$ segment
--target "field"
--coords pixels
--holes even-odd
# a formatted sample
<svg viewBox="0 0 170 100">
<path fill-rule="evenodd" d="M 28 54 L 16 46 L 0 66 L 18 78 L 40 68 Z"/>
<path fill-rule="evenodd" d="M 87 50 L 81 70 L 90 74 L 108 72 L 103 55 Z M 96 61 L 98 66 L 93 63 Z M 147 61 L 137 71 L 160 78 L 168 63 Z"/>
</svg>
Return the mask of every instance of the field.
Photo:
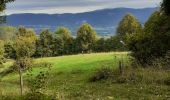
<svg viewBox="0 0 170 100">
<path fill-rule="evenodd" d="M 123 59 L 126 65 L 130 64 L 129 63 L 129 57 L 127 53 L 125 52 L 119 53 L 121 52 L 113 52 L 109 53 L 103 53 L 83 54 L 57 57 L 43 58 L 35 59 L 34 62 L 38 64 L 34 67 L 31 72 L 35 77 L 40 71 L 49 70 L 48 83 L 47 87 L 46 94 L 51 95 L 55 95 L 56 99 L 63 100 L 123 100 L 134 100 L 143 99 L 150 100 L 167 99 L 170 94 L 170 90 L 169 86 L 165 85 L 151 84 L 144 84 L 136 83 L 138 84 L 122 83 L 122 84 L 111 81 L 113 80 L 108 79 L 95 82 L 89 82 L 89 78 L 96 72 L 96 69 L 98 69 L 102 67 L 109 67 L 113 69 L 113 70 L 118 68 L 119 60 Z M 13 99 L 18 99 L 20 93 L 18 73 L 11 73 L 7 75 L 0 78 L 0 95 L 1 97 L 6 96 L 10 97 Z M 0 72 L 7 70 L 12 63 L 14 61 L 8 61 L 3 68 L 0 68 Z M 39 67 L 39 65 L 45 63 L 43 62 L 49 63 L 53 66 L 50 69 L 42 67 Z M 27 86 L 26 83 L 24 85 L 24 91 L 25 93 L 29 91 Z M 27 72 L 24 74 L 25 83 L 26 81 L 28 77 L 26 74 Z"/>
</svg>

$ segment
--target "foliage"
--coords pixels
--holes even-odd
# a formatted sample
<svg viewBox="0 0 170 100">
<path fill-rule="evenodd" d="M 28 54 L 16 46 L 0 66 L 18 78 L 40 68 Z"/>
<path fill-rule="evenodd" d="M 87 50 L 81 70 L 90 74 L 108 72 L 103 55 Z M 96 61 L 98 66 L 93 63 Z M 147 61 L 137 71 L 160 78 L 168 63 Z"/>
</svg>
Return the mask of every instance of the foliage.
<svg viewBox="0 0 170 100">
<path fill-rule="evenodd" d="M 134 18 L 136 17 L 131 14 L 128 14 L 124 16 L 122 20 L 121 20 L 117 29 L 117 34 L 120 38 L 121 40 L 125 41 L 126 39 L 126 35 L 129 34 L 138 33 L 142 31 L 142 27 L 140 23 L 137 18 Z"/>
<path fill-rule="evenodd" d="M 164 14 L 170 15 L 170 1 L 168 0 L 163 0 L 161 6 L 162 11 L 166 13 Z"/>
<path fill-rule="evenodd" d="M 20 78 L 20 82 L 21 96 L 23 95 L 23 78 L 22 73 L 25 69 L 26 70 L 31 67 L 32 62 L 30 58 L 31 58 L 31 56 L 35 53 L 36 47 L 35 49 L 36 37 L 35 32 L 32 30 L 27 29 L 23 27 L 20 27 L 18 30 L 17 37 L 16 41 L 15 39 L 14 49 L 16 53 L 16 60 L 13 66 L 14 66 L 14 67 L 19 73 Z"/>
<path fill-rule="evenodd" d="M 12 41 L 16 39 L 17 29 L 15 27 L 7 26 L 0 26 L 0 39 L 6 41 Z"/>
<path fill-rule="evenodd" d="M 90 77 L 89 81 L 92 82 L 94 82 L 107 79 L 109 78 L 113 78 L 113 70 L 112 69 L 107 67 L 103 67 L 103 68 L 97 70 L 95 74 L 94 75 Z"/>
<path fill-rule="evenodd" d="M 58 37 L 60 37 L 65 41 L 69 40 L 71 38 L 71 34 L 70 30 L 64 27 L 59 27 L 55 33 Z"/>
<path fill-rule="evenodd" d="M 14 48 L 14 42 L 12 41 L 8 41 L 10 42 L 6 42 L 4 45 L 5 53 L 5 58 L 10 59 L 16 59 L 16 52 Z"/>
<path fill-rule="evenodd" d="M 55 35 L 54 34 L 53 46 L 52 50 L 53 52 L 53 56 L 57 56 L 64 55 L 64 44 L 65 46 L 63 39 L 62 38 Z"/>
<path fill-rule="evenodd" d="M 72 52 L 73 39 L 72 38 L 70 30 L 64 27 L 59 27 L 55 33 L 56 37 L 56 39 L 57 43 L 56 44 L 59 42 L 60 43 L 58 44 L 62 44 L 63 41 L 63 46 L 63 48 L 62 45 L 60 45 L 61 47 L 58 47 L 64 49 L 62 50 L 62 54 L 68 54 Z M 62 39 L 59 41 L 57 41 L 58 39 Z"/>
<path fill-rule="evenodd" d="M 45 30 L 43 30 L 40 35 L 39 39 L 37 41 L 36 55 L 40 56 L 41 57 L 48 57 L 53 55 L 53 49 L 52 51 L 53 45 L 53 37 L 51 32 L 47 29 Z"/>
<path fill-rule="evenodd" d="M 93 47 L 93 50 L 97 52 L 105 51 L 106 49 L 105 44 L 106 40 L 103 38 L 99 38 L 101 39 L 98 39 L 95 43 Z"/>
<path fill-rule="evenodd" d="M 114 77 L 116 78 L 114 78 L 115 82 L 121 83 L 125 83 L 138 84 L 138 83 L 145 84 L 154 84 L 163 85 L 167 85 L 169 78 L 170 73 L 169 72 L 168 70 L 160 69 L 158 67 L 154 68 L 145 68 L 145 69 L 138 67 L 134 68 L 128 67 L 129 68 L 125 68 L 123 72 L 123 74 L 119 75 L 121 74 L 115 74 L 116 73 L 119 71 L 117 70 L 114 71 Z"/>
<path fill-rule="evenodd" d="M 18 59 L 26 57 L 30 57 L 34 54 L 35 50 L 35 46 L 34 43 L 35 45 L 35 40 L 30 39 L 32 38 L 24 37 L 18 37 L 17 41 L 16 39 L 15 48 L 17 60 Z"/>
<path fill-rule="evenodd" d="M 6 8 L 6 5 L 7 3 L 15 1 L 16 0 L 0 0 L 0 21 L 0 25 L 5 23 L 6 21 L 6 16 L 2 15 L 1 14 Z"/>
<path fill-rule="evenodd" d="M 153 61 L 156 59 L 164 57 L 166 54 L 170 49 L 170 42 L 169 38 L 170 38 L 169 24 L 170 20 L 168 19 L 166 15 L 160 14 L 160 12 L 155 12 L 155 14 L 154 12 L 146 23 L 145 22 L 144 32 L 135 33 L 128 36 L 128 41 L 127 46 L 131 52 L 132 50 L 132 55 L 137 63 L 140 64 L 145 64 L 144 66 L 144 68 L 146 64 L 152 64 L 152 60 Z"/>
<path fill-rule="evenodd" d="M 79 51 L 86 52 L 90 52 L 91 51 L 94 44 L 96 40 L 96 33 L 92 27 L 92 26 L 86 23 L 84 24 L 78 29 L 77 36 L 77 47 Z"/>
<path fill-rule="evenodd" d="M 27 70 L 32 69 L 30 68 L 34 65 L 32 65 L 33 62 L 31 58 L 24 57 L 26 58 L 19 59 L 14 62 L 13 67 L 12 65 L 13 70 L 18 72 L 20 70 L 24 71 Z"/>
<path fill-rule="evenodd" d="M 126 50 L 124 46 L 120 41 L 120 38 L 117 36 L 113 36 L 109 38 L 101 38 L 96 41 L 93 47 L 93 51 L 98 52 L 103 52 L 118 51 L 125 51 Z"/>
<path fill-rule="evenodd" d="M 1 0 L 0 3 L 0 12 L 6 9 L 6 3 L 12 2 L 16 0 Z"/>
<path fill-rule="evenodd" d="M 4 45 L 3 41 L 0 40 L 0 66 L 3 64 L 4 60 Z"/>
<path fill-rule="evenodd" d="M 27 61 L 28 62 L 30 62 L 30 58 L 35 52 L 35 48 L 36 50 L 35 45 L 36 39 L 35 32 L 31 30 L 27 29 L 23 28 L 25 27 L 21 27 L 17 30 L 19 30 L 17 34 L 17 39 L 16 39 L 14 44 L 14 48 L 16 55 L 16 63 L 20 69 L 20 66 L 23 70 L 25 66 L 26 68 L 27 66 Z M 30 63 L 28 63 L 28 64 L 32 64 Z"/>
<path fill-rule="evenodd" d="M 36 36 L 34 30 L 30 29 L 27 29 L 23 27 L 22 26 L 17 29 L 13 27 L 7 26 L 0 27 L 0 29 L 2 29 L 0 33 L 0 39 L 4 40 L 5 42 L 4 47 L 5 45 L 5 57 L 7 58 L 16 59 L 16 51 L 15 46 L 16 48 L 16 42 L 21 40 L 24 41 L 37 41 L 33 43 L 29 46 L 35 46 L 36 48 L 35 53 L 31 56 L 34 57 L 48 57 L 55 56 L 66 55 L 82 53 L 83 47 L 85 51 L 83 52 L 100 52 L 119 51 L 123 51 L 125 50 L 124 46 L 120 43 L 120 40 L 118 36 L 113 36 L 109 38 L 98 38 L 97 40 L 95 32 L 89 24 L 84 24 L 85 28 L 80 28 L 86 31 L 83 32 L 90 31 L 91 31 L 90 35 L 86 35 L 86 37 L 84 40 L 80 39 L 80 37 L 73 38 L 73 37 L 71 34 L 70 30 L 64 27 L 60 27 L 53 33 L 51 32 L 47 29 L 42 31 L 40 35 Z M 86 46 L 88 50 L 85 50 Z M 83 43 L 85 45 L 80 45 Z M 81 36 L 85 37 L 85 36 L 81 35 Z M 29 37 L 28 38 L 28 39 L 25 38 Z M 21 44 L 24 45 L 24 44 L 25 43 Z M 89 39 L 91 38 L 92 40 Z"/>
<path fill-rule="evenodd" d="M 9 26 L 1 26 L 0 29 L 0 40 L 3 40 L 4 42 L 4 48 L 5 52 L 4 50 L 5 55 L 4 53 L 5 58 L 14 58 L 12 59 L 16 58 L 16 57 L 15 53 L 16 55 L 14 48 L 14 41 L 16 40 L 17 36 L 17 29 L 13 27 Z"/>
<path fill-rule="evenodd" d="M 27 99 L 31 100 L 35 99 L 33 100 L 44 100 L 44 97 L 46 97 L 45 93 L 47 90 L 46 91 L 47 85 L 48 80 L 47 82 L 48 77 L 48 73 L 49 75 L 48 71 L 46 72 L 40 72 L 34 79 L 30 78 L 28 81 L 28 86 L 30 89 L 29 93 L 27 95 Z M 29 77 L 33 77 L 31 75 L 31 73 Z"/>
</svg>

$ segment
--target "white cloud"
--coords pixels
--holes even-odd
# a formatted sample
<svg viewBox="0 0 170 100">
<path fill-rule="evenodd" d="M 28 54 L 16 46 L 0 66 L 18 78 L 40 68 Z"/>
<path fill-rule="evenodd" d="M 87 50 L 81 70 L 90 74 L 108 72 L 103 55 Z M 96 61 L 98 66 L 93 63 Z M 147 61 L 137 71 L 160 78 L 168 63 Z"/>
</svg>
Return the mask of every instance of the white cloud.
<svg viewBox="0 0 170 100">
<path fill-rule="evenodd" d="M 17 0 L 13 3 L 8 4 L 6 12 L 6 14 L 23 13 L 46 13 L 50 14 L 59 13 L 75 13 L 86 12 L 100 9 L 111 8 L 125 7 L 128 8 L 141 8 L 152 7 L 156 7 L 160 4 L 161 0 Z"/>
</svg>

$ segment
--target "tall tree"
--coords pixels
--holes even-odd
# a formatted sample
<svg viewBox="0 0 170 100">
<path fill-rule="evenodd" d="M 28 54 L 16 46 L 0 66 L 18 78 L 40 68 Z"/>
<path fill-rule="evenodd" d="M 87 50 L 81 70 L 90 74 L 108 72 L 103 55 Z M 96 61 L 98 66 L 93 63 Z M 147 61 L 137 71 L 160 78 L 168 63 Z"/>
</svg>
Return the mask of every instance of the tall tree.
<svg viewBox="0 0 170 100">
<path fill-rule="evenodd" d="M 23 28 L 19 28 L 18 35 L 17 39 L 16 39 L 14 47 L 16 54 L 16 62 L 14 64 L 14 68 L 16 68 L 18 70 L 20 78 L 20 83 L 21 93 L 22 96 L 23 92 L 23 79 L 22 72 L 27 69 L 27 68 L 31 66 L 32 62 L 31 64 L 31 59 L 30 59 L 33 54 L 34 54 L 35 50 L 35 46 L 36 36 L 34 32 L 35 31 L 29 30 L 28 30 L 22 27 Z M 22 32 L 24 33 L 21 33 Z"/>
<path fill-rule="evenodd" d="M 71 33 L 69 29 L 65 27 L 59 27 L 55 33 L 56 35 L 60 37 L 65 41 L 71 38 Z"/>
<path fill-rule="evenodd" d="M 56 37 L 60 38 L 61 40 L 62 38 L 61 42 L 62 40 L 64 44 L 63 45 L 63 54 L 70 54 L 72 51 L 72 46 L 73 42 L 70 30 L 64 27 L 60 27 L 60 29 L 59 27 L 55 33 Z"/>
<path fill-rule="evenodd" d="M 132 55 L 139 64 L 152 64 L 152 62 L 156 59 L 163 58 L 167 54 L 170 49 L 170 27 L 169 23 L 170 21 L 168 17 L 164 14 L 163 14 L 159 11 L 155 11 L 157 12 L 154 12 L 145 24 L 144 26 L 144 30 L 141 34 L 140 32 L 135 34 L 129 35 L 128 44 L 128 48 L 132 51 Z"/>
<path fill-rule="evenodd" d="M 129 13 L 130 14 L 125 15 L 122 20 L 121 20 L 117 29 L 117 34 L 121 39 L 125 41 L 126 35 L 130 34 L 137 33 L 141 32 L 142 28 L 141 24 L 140 23 L 136 17 Z"/>
<path fill-rule="evenodd" d="M 96 33 L 92 26 L 89 24 L 86 23 L 84 24 L 78 29 L 77 36 L 77 47 L 79 51 L 84 52 L 90 52 L 91 51 L 94 44 L 96 40 Z"/>
<path fill-rule="evenodd" d="M 53 47 L 53 36 L 51 32 L 47 29 L 43 30 L 40 34 L 40 36 L 37 42 L 37 46 L 36 55 L 43 57 L 48 57 L 53 55 L 53 49 L 52 51 Z"/>
</svg>

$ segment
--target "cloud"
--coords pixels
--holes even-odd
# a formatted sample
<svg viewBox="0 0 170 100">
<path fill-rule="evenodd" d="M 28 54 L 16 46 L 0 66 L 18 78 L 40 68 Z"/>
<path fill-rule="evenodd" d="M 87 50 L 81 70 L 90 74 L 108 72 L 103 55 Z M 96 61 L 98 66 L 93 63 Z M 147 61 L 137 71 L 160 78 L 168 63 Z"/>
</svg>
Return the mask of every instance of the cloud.
<svg viewBox="0 0 170 100">
<path fill-rule="evenodd" d="M 158 6 L 161 1 L 161 0 L 124 0 L 17 0 L 13 3 L 11 3 L 7 5 L 7 7 L 6 14 L 23 13 L 47 13 L 51 14 L 58 13 L 76 13 L 85 12 L 102 9 L 109 8 L 116 8 L 120 7 L 133 8 L 139 8 L 154 7 Z"/>
</svg>

